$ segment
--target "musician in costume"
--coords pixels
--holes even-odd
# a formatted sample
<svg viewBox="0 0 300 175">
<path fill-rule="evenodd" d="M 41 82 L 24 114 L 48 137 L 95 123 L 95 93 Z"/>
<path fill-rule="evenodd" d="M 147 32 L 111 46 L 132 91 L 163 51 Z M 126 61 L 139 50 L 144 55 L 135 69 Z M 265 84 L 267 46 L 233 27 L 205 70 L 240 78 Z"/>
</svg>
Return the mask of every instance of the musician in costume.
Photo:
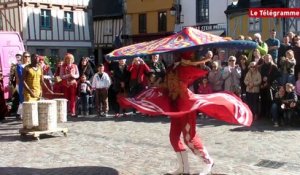
<svg viewBox="0 0 300 175">
<path fill-rule="evenodd" d="M 24 101 L 36 101 L 40 99 L 42 95 L 42 86 L 45 87 L 46 90 L 52 94 L 54 93 L 49 89 L 44 81 L 43 72 L 43 71 L 38 61 L 39 61 L 39 55 L 35 54 L 32 54 L 31 57 L 31 63 L 24 68 L 23 73 L 23 79 L 24 91 L 23 93 L 24 97 Z"/>
<path fill-rule="evenodd" d="M 198 111 L 215 118 L 234 124 L 241 124 L 246 126 L 250 126 L 252 122 L 252 114 L 249 108 L 236 96 L 230 93 L 199 94 L 195 94 L 187 88 L 199 77 L 205 76 L 207 72 L 196 67 L 197 65 L 205 63 L 205 60 L 195 62 L 191 59 L 196 55 L 192 52 L 186 52 L 181 55 L 181 61 L 173 65 L 173 68 L 167 72 L 164 84 L 162 87 L 156 87 L 145 90 L 133 98 L 120 97 L 119 100 L 120 104 L 124 107 L 134 107 L 142 113 L 150 115 L 165 115 L 170 116 L 171 122 L 170 133 L 169 135 L 171 144 L 177 156 L 179 167 L 177 170 L 167 174 L 175 175 L 190 174 L 189 170 L 188 155 L 184 145 L 180 139 L 181 132 L 183 135 L 185 145 L 191 149 L 193 153 L 204 161 L 205 166 L 199 175 L 205 175 L 210 173 L 214 162 L 208 153 L 201 140 L 196 134 L 196 119 Z"/>
<path fill-rule="evenodd" d="M 60 69 L 60 76 L 62 80 L 62 86 L 65 96 L 69 103 L 68 109 L 69 109 L 72 117 L 75 117 L 76 115 L 76 101 L 77 87 L 77 83 L 76 79 L 79 78 L 79 73 L 78 68 L 76 64 L 74 64 L 74 58 L 73 54 L 67 53 L 64 58 L 64 62 Z"/>
</svg>

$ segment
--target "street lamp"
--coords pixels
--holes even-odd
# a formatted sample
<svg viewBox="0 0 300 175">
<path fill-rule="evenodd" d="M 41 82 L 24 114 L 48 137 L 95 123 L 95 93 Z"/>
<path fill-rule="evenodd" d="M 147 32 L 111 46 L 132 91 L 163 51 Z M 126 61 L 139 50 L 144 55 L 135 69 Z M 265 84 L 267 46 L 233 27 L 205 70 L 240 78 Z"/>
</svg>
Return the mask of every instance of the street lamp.
<svg viewBox="0 0 300 175">
<path fill-rule="evenodd" d="M 177 9 L 176 8 L 174 4 L 170 9 L 170 15 L 175 16 L 176 14 Z"/>
</svg>

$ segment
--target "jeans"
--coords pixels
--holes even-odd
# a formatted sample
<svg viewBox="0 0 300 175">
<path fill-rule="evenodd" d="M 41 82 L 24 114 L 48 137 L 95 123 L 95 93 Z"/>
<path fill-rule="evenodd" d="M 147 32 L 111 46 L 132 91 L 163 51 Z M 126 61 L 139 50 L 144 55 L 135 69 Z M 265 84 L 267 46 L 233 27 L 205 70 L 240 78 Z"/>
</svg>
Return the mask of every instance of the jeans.
<svg viewBox="0 0 300 175">
<path fill-rule="evenodd" d="M 82 109 L 82 113 L 88 113 L 89 111 L 89 95 L 87 94 L 81 94 L 80 100 L 81 100 Z"/>
<path fill-rule="evenodd" d="M 271 107 L 271 113 L 273 122 L 279 122 L 279 119 L 283 117 L 280 117 L 283 115 L 283 111 L 279 105 L 280 104 L 274 103 L 273 103 Z"/>
</svg>

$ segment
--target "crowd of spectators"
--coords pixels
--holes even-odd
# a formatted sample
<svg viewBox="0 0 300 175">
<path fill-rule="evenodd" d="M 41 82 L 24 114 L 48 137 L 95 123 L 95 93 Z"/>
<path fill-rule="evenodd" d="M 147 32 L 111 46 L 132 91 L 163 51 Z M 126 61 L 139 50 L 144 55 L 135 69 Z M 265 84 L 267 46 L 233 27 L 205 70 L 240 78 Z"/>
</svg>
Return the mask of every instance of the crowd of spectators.
<svg viewBox="0 0 300 175">
<path fill-rule="evenodd" d="M 207 60 L 205 64 L 198 65 L 198 69 L 203 69 L 207 71 L 207 76 L 201 77 L 190 86 L 191 90 L 199 94 L 205 94 L 224 91 L 228 91 L 240 97 L 243 101 L 247 103 L 253 113 L 254 120 L 263 118 L 271 120 L 276 128 L 281 125 L 293 125 L 298 116 L 299 111 L 300 79 L 300 37 L 291 32 L 284 36 L 282 42 L 276 38 L 276 31 L 272 30 L 268 39 L 264 41 L 259 33 L 254 34 L 252 40 L 252 37 L 239 36 L 239 40 L 251 40 L 257 43 L 258 47 L 252 50 L 225 50 L 220 48 L 209 50 L 203 54 L 194 54 L 194 60 Z M 160 57 L 160 55 L 152 55 L 149 61 L 137 57 L 130 61 L 124 59 L 116 61 L 106 61 L 95 68 L 91 63 L 88 57 L 84 57 L 80 60 L 78 65 L 74 63 L 74 56 L 71 54 L 66 54 L 63 60 L 58 60 L 53 74 L 45 62 L 43 57 L 39 57 L 39 63 L 42 68 L 46 84 L 54 93 L 63 94 L 64 98 L 68 99 L 68 107 L 70 116 L 76 117 L 77 115 L 87 116 L 93 113 L 101 117 L 106 117 L 108 111 L 113 111 L 116 117 L 127 116 L 128 111 L 120 108 L 117 99 L 118 95 L 133 97 L 144 89 L 151 87 L 159 86 L 163 83 L 166 72 L 176 64 L 176 61 L 168 65 Z M 14 92 L 20 94 L 12 96 L 21 104 L 24 101 L 22 79 L 23 70 L 29 63 L 30 53 L 24 52 L 21 59 L 17 54 L 19 63 L 12 67 L 11 79 L 12 85 L 16 89 Z M 50 98 L 52 94 L 46 93 L 44 88 L 41 97 Z M 14 102 L 11 110 L 16 110 Z M 91 110 L 91 102 L 95 106 Z M 80 108 L 80 113 L 75 110 Z"/>
</svg>

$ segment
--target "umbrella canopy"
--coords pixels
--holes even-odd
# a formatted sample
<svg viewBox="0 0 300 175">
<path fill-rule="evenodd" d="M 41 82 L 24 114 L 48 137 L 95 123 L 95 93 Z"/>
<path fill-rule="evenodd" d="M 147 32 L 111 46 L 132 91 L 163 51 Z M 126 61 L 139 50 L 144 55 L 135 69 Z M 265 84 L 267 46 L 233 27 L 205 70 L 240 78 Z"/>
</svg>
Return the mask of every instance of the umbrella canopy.
<svg viewBox="0 0 300 175">
<path fill-rule="evenodd" d="M 133 58 L 139 56 L 143 56 L 157 54 L 175 52 L 185 51 L 190 50 L 194 50 L 198 49 L 202 47 L 220 48 L 245 49 L 253 49 L 257 47 L 256 43 L 252 41 L 237 40 L 229 41 L 219 36 L 213 35 L 199 30 L 192 27 L 186 27 L 181 31 L 173 35 L 163 38 L 147 42 L 144 42 L 126 46 L 115 50 L 110 53 L 106 55 L 106 59 L 111 60 L 115 60 L 127 58 Z"/>
</svg>

